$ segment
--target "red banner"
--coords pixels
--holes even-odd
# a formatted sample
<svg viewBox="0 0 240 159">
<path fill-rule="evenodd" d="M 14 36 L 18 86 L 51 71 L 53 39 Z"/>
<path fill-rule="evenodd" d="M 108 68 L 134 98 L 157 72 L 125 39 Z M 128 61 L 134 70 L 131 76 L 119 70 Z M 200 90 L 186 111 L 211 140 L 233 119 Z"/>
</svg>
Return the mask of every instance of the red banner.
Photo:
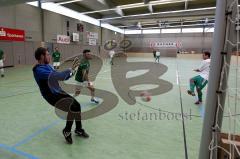
<svg viewBox="0 0 240 159">
<path fill-rule="evenodd" d="M 24 30 L 20 30 L 7 28 L 0 27 L 0 40 L 15 41 L 25 41 L 25 32 Z"/>
</svg>

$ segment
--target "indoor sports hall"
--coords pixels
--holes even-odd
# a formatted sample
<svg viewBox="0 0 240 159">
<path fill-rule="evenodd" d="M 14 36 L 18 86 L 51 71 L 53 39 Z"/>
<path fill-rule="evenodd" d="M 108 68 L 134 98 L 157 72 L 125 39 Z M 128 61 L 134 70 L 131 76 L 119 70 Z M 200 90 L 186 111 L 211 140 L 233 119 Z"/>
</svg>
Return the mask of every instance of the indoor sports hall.
<svg viewBox="0 0 240 159">
<path fill-rule="evenodd" d="M 0 151 L 0 159 L 112 159 L 236 159 L 240 158 L 240 34 L 239 0 L 41 0 L 37 1 L 25 0 L 0 0 Z"/>
</svg>

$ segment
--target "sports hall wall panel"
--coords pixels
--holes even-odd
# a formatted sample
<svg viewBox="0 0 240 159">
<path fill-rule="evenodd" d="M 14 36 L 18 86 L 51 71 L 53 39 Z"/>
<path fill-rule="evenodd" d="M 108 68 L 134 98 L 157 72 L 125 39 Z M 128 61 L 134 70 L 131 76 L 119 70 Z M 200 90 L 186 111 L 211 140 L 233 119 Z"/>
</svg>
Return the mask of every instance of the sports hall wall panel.
<svg viewBox="0 0 240 159">
<path fill-rule="evenodd" d="M 128 51 L 129 52 L 144 53 L 149 52 L 147 53 L 152 53 L 152 48 L 150 47 L 150 43 L 155 42 L 163 42 L 167 43 L 169 42 L 178 43 L 182 46 L 179 49 L 175 47 L 155 48 L 157 49 L 161 52 L 161 56 L 165 56 L 172 57 L 176 56 L 177 51 L 179 50 L 183 52 L 193 53 L 200 53 L 205 50 L 207 50 L 211 51 L 212 39 L 213 34 L 211 33 L 204 33 L 206 34 L 198 33 L 180 33 L 178 34 L 162 34 L 158 35 L 154 34 L 144 35 L 126 35 L 126 39 L 130 40 L 132 43 L 131 49 L 130 47 Z"/>
<path fill-rule="evenodd" d="M 15 17 L 16 13 L 16 6 L 10 6 L 6 7 L 1 7 L 0 10 L 0 25 L 3 27 L 12 27 L 14 26 L 15 28 L 15 22 L 16 24 L 15 20 L 16 21 L 14 17 Z"/>
<path fill-rule="evenodd" d="M 48 11 L 44 11 L 44 38 L 47 45 L 46 46 L 51 48 L 51 52 L 55 46 L 58 46 L 60 51 L 62 54 L 62 61 L 72 56 L 82 53 L 83 49 L 90 49 L 94 54 L 105 57 L 109 51 L 105 51 L 101 45 L 101 37 L 103 46 L 105 41 L 114 39 L 119 42 L 123 39 L 123 35 L 106 29 L 102 28 L 102 37 L 101 36 L 101 28 L 88 23 L 82 22 L 78 20 L 64 16 Z M 0 26 L 10 28 L 17 29 L 21 29 L 25 30 L 25 42 L 0 41 L 0 48 L 5 52 L 7 57 L 5 62 L 5 66 L 11 66 L 21 64 L 35 64 L 34 54 L 34 50 L 41 45 L 42 34 L 41 33 L 41 22 L 40 11 L 38 8 L 28 5 L 24 4 L 20 4 L 20 5 L 1 7 L 0 12 Z M 80 34 L 80 42 L 71 42 L 71 44 L 56 44 L 57 35 L 67 35 L 68 31 L 70 35 L 74 32 L 77 32 Z M 89 46 L 87 36 L 87 32 L 93 32 L 98 33 L 97 46 Z M 79 23 L 83 24 L 84 28 L 83 32 L 78 32 L 77 29 L 77 24 Z M 67 20 L 69 23 L 69 27 L 67 27 Z"/>
<path fill-rule="evenodd" d="M 25 49 L 25 44 L 22 42 L 13 42 L 13 46 L 14 58 L 14 65 L 21 65 L 26 64 L 26 60 Z"/>
<path fill-rule="evenodd" d="M 45 41 L 48 42 L 56 42 L 57 40 L 57 34 L 61 34 L 62 35 L 64 34 L 63 23 L 64 23 L 63 20 L 63 16 L 48 11 L 44 11 L 44 31 Z M 66 32 L 65 34 L 67 34 Z"/>
</svg>

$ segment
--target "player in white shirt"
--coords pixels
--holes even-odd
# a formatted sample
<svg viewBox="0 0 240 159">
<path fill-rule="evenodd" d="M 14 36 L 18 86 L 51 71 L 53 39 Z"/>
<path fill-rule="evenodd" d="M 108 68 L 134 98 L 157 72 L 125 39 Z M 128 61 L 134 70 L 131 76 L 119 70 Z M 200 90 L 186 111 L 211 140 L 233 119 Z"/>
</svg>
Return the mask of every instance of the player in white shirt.
<svg viewBox="0 0 240 159">
<path fill-rule="evenodd" d="M 202 89 L 207 85 L 208 81 L 209 74 L 210 68 L 210 52 L 204 52 L 203 55 L 203 60 L 199 68 L 194 70 L 194 71 L 199 72 L 199 75 L 194 77 L 190 79 L 190 90 L 187 91 L 189 95 L 195 96 L 194 90 L 196 86 L 196 88 L 198 96 L 198 101 L 194 104 L 201 104 L 202 102 Z"/>
<path fill-rule="evenodd" d="M 160 57 L 160 51 L 156 51 L 156 57 L 155 62 L 159 63 Z"/>
<path fill-rule="evenodd" d="M 115 52 L 116 51 L 112 50 L 109 52 L 110 60 L 110 64 L 113 65 L 113 58 L 115 54 Z"/>
<path fill-rule="evenodd" d="M 3 51 L 3 50 L 0 49 L 0 67 L 1 77 L 4 77 L 4 67 L 5 55 Z"/>
</svg>

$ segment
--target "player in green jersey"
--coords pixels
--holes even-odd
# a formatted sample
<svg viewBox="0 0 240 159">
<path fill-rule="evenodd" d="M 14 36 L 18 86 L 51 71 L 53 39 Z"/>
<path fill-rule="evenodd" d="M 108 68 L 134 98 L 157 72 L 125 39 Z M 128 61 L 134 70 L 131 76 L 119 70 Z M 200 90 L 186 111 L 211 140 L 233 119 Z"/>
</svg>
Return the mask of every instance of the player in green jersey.
<svg viewBox="0 0 240 159">
<path fill-rule="evenodd" d="M 55 50 L 52 55 L 54 69 L 59 69 L 60 65 L 60 62 L 61 54 L 58 49 L 58 47 L 56 47 Z"/>
<path fill-rule="evenodd" d="M 78 96 L 80 94 L 82 86 L 83 87 L 87 87 L 91 92 L 91 102 L 98 104 L 100 102 L 93 96 L 95 96 L 94 92 L 95 92 L 94 86 L 93 86 L 92 82 L 90 82 L 88 75 L 89 74 L 90 64 L 89 60 L 91 59 L 91 51 L 89 50 L 84 50 L 83 53 L 83 59 L 81 59 L 78 69 L 76 74 L 75 79 L 76 80 L 78 85 L 77 86 L 75 91 L 75 95 L 73 96 Z"/>
</svg>

